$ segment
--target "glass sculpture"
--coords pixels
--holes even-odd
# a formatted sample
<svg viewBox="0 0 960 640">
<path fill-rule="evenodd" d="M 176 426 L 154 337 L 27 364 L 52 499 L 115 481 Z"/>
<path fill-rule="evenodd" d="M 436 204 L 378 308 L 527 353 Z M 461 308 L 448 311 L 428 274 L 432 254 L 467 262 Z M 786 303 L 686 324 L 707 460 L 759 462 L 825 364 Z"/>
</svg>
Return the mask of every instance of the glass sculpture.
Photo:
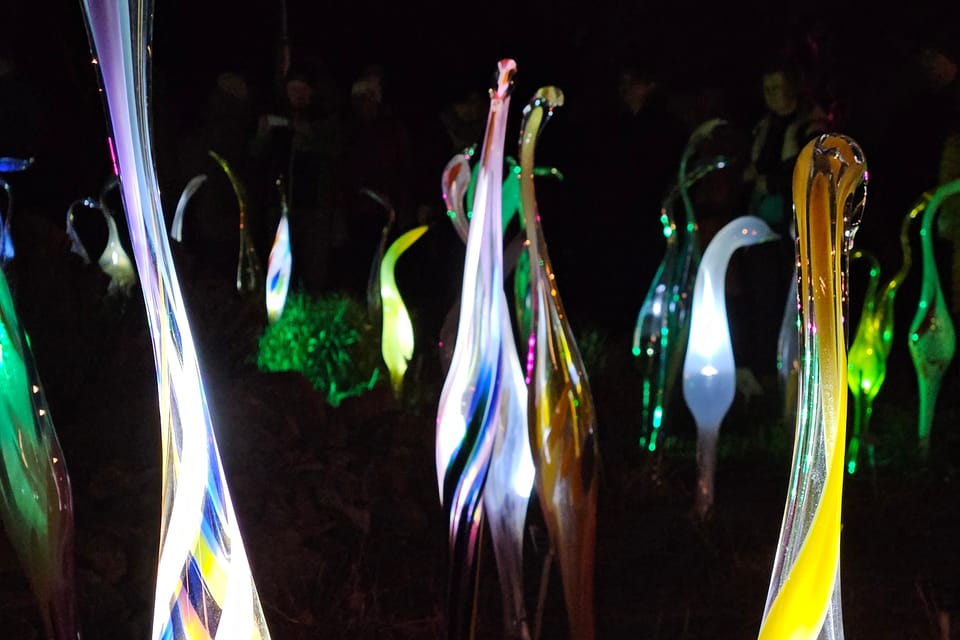
<svg viewBox="0 0 960 640">
<path fill-rule="evenodd" d="M 930 438 L 937 399 L 944 373 L 952 361 L 956 351 L 956 336 L 953 322 L 942 291 L 933 248 L 933 221 L 942 202 L 946 199 L 960 193 L 960 179 L 946 183 L 936 189 L 925 209 L 920 230 L 922 257 L 922 280 L 919 304 L 910 327 L 908 346 L 917 374 L 919 397 L 918 442 L 921 459 L 925 461 L 929 457 Z"/>
<path fill-rule="evenodd" d="M 178 200 L 170 231 L 170 238 L 178 242 L 182 242 L 182 231 L 183 221 L 188 204 L 198 189 L 204 184 L 207 179 L 206 174 L 199 174 L 191 179 L 184 188 Z"/>
<path fill-rule="evenodd" d="M 0 184 L 6 196 L 5 208 L 1 210 L 0 221 L 0 232 L 2 236 L 0 240 L 0 265 L 4 264 L 15 257 L 15 252 L 11 232 L 11 221 L 13 213 L 13 194 L 10 185 L 0 177 Z M 0 157 L 0 174 L 7 173 L 18 173 L 33 166 L 34 158 L 26 158 Z"/>
<path fill-rule="evenodd" d="M 91 260 L 84 244 L 76 232 L 77 208 L 81 206 L 90 209 L 99 209 L 99 206 L 93 198 L 88 197 L 76 200 L 69 205 L 66 216 L 66 231 L 71 243 L 70 250 L 81 258 L 85 264 L 89 264 Z"/>
<path fill-rule="evenodd" d="M 382 318 L 381 284 L 380 285 L 381 268 L 389 236 L 395 223 L 396 218 L 395 209 L 385 196 L 370 189 L 364 188 L 360 192 L 379 204 L 387 212 L 387 219 L 381 231 L 381 235 L 374 254 L 369 274 L 366 294 L 367 300 L 368 315 L 378 332 L 382 330 L 381 324 Z"/>
<path fill-rule="evenodd" d="M 847 472 L 853 475 L 858 467 L 859 451 L 862 443 L 867 442 L 868 463 L 874 467 L 874 450 L 868 439 L 873 401 L 885 380 L 887 363 L 893 343 L 894 327 L 895 295 L 911 269 L 912 253 L 910 243 L 910 229 L 913 222 L 919 218 L 929 202 L 931 194 L 926 192 L 904 218 L 901 224 L 900 237 L 902 260 L 900 268 L 882 287 L 877 286 L 871 278 L 855 338 L 848 352 L 848 381 L 854 400 L 854 425 L 847 452 Z M 875 268 L 879 278 L 879 267 L 872 264 L 871 277 Z"/>
<path fill-rule="evenodd" d="M 527 245 L 531 274 L 532 308 L 526 367 L 530 440 L 536 471 L 536 486 L 552 546 L 559 561 L 571 639 L 589 640 L 595 637 L 594 602 L 594 572 L 599 455 L 594 407 L 586 372 L 560 297 L 540 221 L 533 178 L 535 144 L 554 109 L 563 104 L 563 93 L 554 86 L 539 89 L 525 109 L 520 139 L 522 213 L 528 237 Z"/>
<path fill-rule="evenodd" d="M 719 429 L 735 397 L 736 385 L 736 371 L 726 308 L 725 287 L 727 266 L 732 255 L 739 248 L 773 240 L 778 237 L 763 220 L 755 216 L 742 216 L 731 221 L 718 231 L 705 250 L 696 277 L 691 312 L 691 322 L 683 369 L 683 397 L 697 424 L 697 461 L 699 473 L 695 501 L 695 512 L 702 518 L 711 510 L 714 499 L 714 483 Z"/>
<path fill-rule="evenodd" d="M 239 219 L 239 253 L 237 269 L 236 288 L 238 292 L 256 292 L 263 283 L 262 268 L 250 232 L 247 221 L 247 202 L 245 189 L 239 178 L 225 159 L 212 150 L 208 150 L 209 156 L 214 159 L 228 177 L 238 203 Z"/>
<path fill-rule="evenodd" d="M 847 382 L 853 398 L 853 429 L 849 440 L 846 467 L 848 473 L 852 474 L 856 471 L 861 437 L 865 437 L 868 431 L 874 400 L 885 375 L 885 360 L 876 316 L 877 312 L 877 296 L 880 279 L 880 265 L 875 256 L 866 250 L 858 249 L 851 254 L 851 262 L 864 261 L 868 266 L 867 284 L 860 316 L 855 335 L 847 354 L 848 366 Z"/>
<path fill-rule="evenodd" d="M 449 566 L 447 636 L 452 640 L 472 637 L 479 547 L 483 521 L 482 494 L 492 456 L 496 434 L 495 420 L 500 406 L 504 374 L 504 339 L 502 309 L 505 304 L 502 268 L 501 194 L 503 164 L 503 148 L 509 104 L 516 64 L 512 59 L 499 61 L 496 83 L 491 92 L 491 100 L 474 201 L 474 213 L 468 232 L 458 326 L 451 364 L 442 389 L 437 413 L 436 460 L 440 498 L 449 515 Z"/>
<path fill-rule="evenodd" d="M 133 265 L 126 251 L 121 244 L 116 221 L 102 199 L 99 203 L 90 198 L 86 198 L 72 202 L 68 208 L 66 219 L 66 230 L 71 242 L 71 251 L 79 255 L 86 265 L 91 262 L 88 251 L 76 231 L 75 224 L 77 213 L 76 208 L 81 205 L 88 209 L 95 209 L 101 213 L 107 230 L 107 242 L 97 261 L 98 266 L 110 279 L 107 294 L 123 293 L 127 295 L 136 281 Z"/>
<path fill-rule="evenodd" d="M 447 215 L 461 239 L 466 243 L 469 226 L 469 220 L 467 216 L 465 200 L 471 183 L 471 170 L 469 162 L 471 154 L 466 151 L 453 156 L 443 170 L 441 178 L 441 191 L 447 211 Z"/>
<path fill-rule="evenodd" d="M 524 639 L 530 638 L 523 592 L 523 534 L 528 504 L 534 481 L 534 469 L 527 426 L 527 390 L 515 342 L 512 337 L 508 306 L 504 303 L 501 308 L 505 364 L 503 385 L 496 420 L 496 436 L 486 483 L 483 493 L 483 507 L 489 523 L 501 590 L 505 637 Z M 469 223 L 465 203 L 471 179 L 470 154 L 466 152 L 453 157 L 443 171 L 441 187 L 448 214 L 458 233 L 466 242 Z M 513 242 L 504 251 L 504 265 L 507 261 Z M 506 198 L 501 194 L 501 206 L 505 206 Z M 508 184 L 512 178 L 508 176 L 503 185 Z"/>
<path fill-rule="evenodd" d="M 726 166 L 726 160 L 720 155 L 688 171 L 689 162 L 702 142 L 710 137 L 716 128 L 725 123 L 721 120 L 709 120 L 691 133 L 681 158 L 677 182 L 662 202 L 660 220 L 666 240 L 665 253 L 639 311 L 633 335 L 632 353 L 638 360 L 642 383 L 641 423 L 639 441 L 641 446 L 652 452 L 659 446 L 660 435 L 673 395 L 674 384 L 681 371 L 689 328 L 692 291 L 700 258 L 700 251 L 694 212 L 688 191 L 693 185 L 711 172 Z M 678 223 L 675 209 L 679 199 L 683 204 L 683 221 Z"/>
<path fill-rule="evenodd" d="M 222 467 L 183 298 L 170 251 L 154 165 L 150 128 L 149 81 L 153 14 L 150 0 L 83 0 L 83 7 L 94 60 L 98 68 L 112 137 L 108 141 L 122 182 L 121 190 L 153 344 L 157 375 L 162 433 L 162 509 L 159 557 L 151 639 L 264 639 L 269 637 Z"/>
<path fill-rule="evenodd" d="M 839 573 L 842 486 L 843 482 L 847 392 L 847 366 L 843 321 L 846 303 L 847 259 L 866 199 L 866 163 L 860 147 L 848 137 L 825 133 L 806 145 L 796 160 L 793 178 L 794 206 L 797 220 L 801 333 L 800 337 L 801 365 L 798 396 L 799 403 L 793 456 L 786 502 L 759 639 L 778 640 L 783 638 L 837 640 L 843 639 Z"/>
<path fill-rule="evenodd" d="M 781 396 L 784 405 L 783 420 L 784 425 L 795 425 L 797 404 L 796 392 L 800 367 L 799 356 L 799 305 L 797 283 L 799 276 L 799 265 L 794 261 L 793 271 L 788 285 L 783 316 L 778 335 L 777 350 L 777 372 Z M 789 228 L 792 241 L 796 244 L 796 226 L 795 218 Z"/>
<path fill-rule="evenodd" d="M 478 164 L 471 169 L 470 161 L 475 154 L 472 148 L 454 156 L 447 164 L 441 177 L 441 189 L 447 209 L 447 215 L 461 239 L 465 242 L 472 213 L 468 203 L 472 203 L 472 199 L 478 172 Z M 519 336 L 527 336 L 530 322 L 529 266 L 527 262 L 527 253 L 521 249 L 525 238 L 525 231 L 519 231 L 504 250 L 504 273 L 508 275 L 512 269 L 514 273 L 514 304 Z M 501 188 L 503 232 L 505 232 L 514 216 L 521 210 L 519 167 L 511 157 L 507 156 L 507 175 Z M 455 305 L 447 315 L 440 332 L 441 357 L 445 368 L 449 363 L 449 350 L 443 347 L 452 344 L 457 310 Z M 536 167 L 533 174 L 537 177 L 546 176 L 562 181 L 564 175 L 554 167 Z"/>
<path fill-rule="evenodd" d="M 394 396 L 399 399 L 402 394 L 404 375 L 414 350 L 414 331 L 411 319 L 395 280 L 395 266 L 399 257 L 428 230 L 428 225 L 422 225 L 408 231 L 397 238 L 385 253 L 379 266 L 379 278 L 382 318 L 381 352 L 389 373 Z"/>
<path fill-rule="evenodd" d="M 74 587 L 74 527 L 72 493 L 66 466 L 25 331 L 20 323 L 5 274 L 0 270 L 0 404 L 0 517 L 10 542 L 22 565 L 38 605 L 46 639 L 75 640 L 79 637 Z"/>
<path fill-rule="evenodd" d="M 0 173 L 14 173 L 22 171 L 30 167 L 34 162 L 34 158 L 0 157 Z"/>
<path fill-rule="evenodd" d="M 15 258 L 15 252 L 11 232 L 11 225 L 10 221 L 12 216 L 13 200 L 12 190 L 9 184 L 0 177 L 0 188 L 2 188 L 6 197 L 5 208 L 0 211 L 0 266 Z"/>
<path fill-rule="evenodd" d="M 292 255 L 289 224 L 289 214 L 285 190 L 282 180 L 278 180 L 277 185 L 279 193 L 281 209 L 281 214 L 268 260 L 268 267 L 265 291 L 265 300 L 268 322 L 272 324 L 278 320 L 283 312 L 289 288 L 292 266 Z"/>
</svg>

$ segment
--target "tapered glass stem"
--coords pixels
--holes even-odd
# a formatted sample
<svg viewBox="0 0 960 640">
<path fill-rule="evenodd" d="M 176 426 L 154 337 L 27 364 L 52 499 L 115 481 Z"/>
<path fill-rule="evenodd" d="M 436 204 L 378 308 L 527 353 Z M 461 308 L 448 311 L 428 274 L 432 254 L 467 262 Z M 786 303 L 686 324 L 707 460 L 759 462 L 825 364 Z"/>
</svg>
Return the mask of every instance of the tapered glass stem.
<svg viewBox="0 0 960 640">
<path fill-rule="evenodd" d="M 760 634 L 761 640 L 778 640 L 782 638 L 837 640 L 843 637 L 839 576 L 840 524 L 846 420 L 847 386 L 846 348 L 843 323 L 846 304 L 847 259 L 866 198 L 866 162 L 858 144 L 844 136 L 823 134 L 804 147 L 795 164 L 793 187 L 798 236 L 799 288 L 801 308 L 799 403 L 795 441 L 787 498 Z"/>
<path fill-rule="evenodd" d="M 920 232 L 923 266 L 921 292 L 917 310 L 911 324 L 908 345 L 917 373 L 919 396 L 918 442 L 921 459 L 926 460 L 929 454 L 930 438 L 937 399 L 944 374 L 954 357 L 956 348 L 956 336 L 953 322 L 943 294 L 933 246 L 934 219 L 943 201 L 960 193 L 960 178 L 941 186 L 933 194 L 923 214 L 922 225 Z"/>
<path fill-rule="evenodd" d="M 575 640 L 591 640 L 595 635 L 594 604 L 594 573 L 599 455 L 594 407 L 586 372 L 563 306 L 541 226 L 533 179 L 535 142 L 553 110 L 563 103 L 563 94 L 553 86 L 539 90 L 525 109 L 521 137 L 521 190 L 524 225 L 528 235 L 528 251 L 531 274 L 532 306 L 526 372 L 528 395 L 530 442 L 536 469 L 536 485 L 552 546 L 559 561 L 571 638 Z"/>
<path fill-rule="evenodd" d="M 153 160 L 150 124 L 149 93 L 152 11 L 150 0 L 82 0 L 94 58 L 98 66 L 112 137 L 108 140 L 121 183 L 121 191 L 152 338 L 157 374 L 161 429 L 163 485 L 159 556 L 152 633 L 152 639 L 227 637 L 240 640 L 270 638 L 255 587 L 221 463 L 184 302 L 170 251 Z"/>
</svg>

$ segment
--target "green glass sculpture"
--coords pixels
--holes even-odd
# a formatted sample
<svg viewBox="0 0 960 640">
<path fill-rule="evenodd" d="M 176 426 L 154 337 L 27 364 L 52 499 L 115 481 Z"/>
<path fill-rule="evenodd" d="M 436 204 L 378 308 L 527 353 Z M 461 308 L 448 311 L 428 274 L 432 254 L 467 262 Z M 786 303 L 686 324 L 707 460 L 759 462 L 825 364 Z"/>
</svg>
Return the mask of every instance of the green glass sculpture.
<svg viewBox="0 0 960 640">
<path fill-rule="evenodd" d="M 858 470 L 859 449 L 866 442 L 869 465 L 874 466 L 874 452 L 869 436 L 869 430 L 873 401 L 885 380 L 887 363 L 893 343 L 895 296 L 910 270 L 912 261 L 909 232 L 912 223 L 919 218 L 929 202 L 931 194 L 926 192 L 901 222 L 900 238 L 902 257 L 901 266 L 882 288 L 878 288 L 879 266 L 872 263 L 870 272 L 871 278 L 864 300 L 860 322 L 853 342 L 848 353 L 848 383 L 854 398 L 854 419 L 853 430 L 847 452 L 847 472 L 853 474 Z M 864 252 L 858 251 L 853 254 L 854 259 Z M 871 256 L 871 263 L 876 261 Z"/>
<path fill-rule="evenodd" d="M 953 323 L 942 290 L 933 249 L 933 222 L 939 207 L 945 199 L 960 193 L 960 178 L 941 186 L 934 192 L 923 214 L 920 233 L 922 256 L 922 280 L 919 304 L 911 325 L 908 340 L 908 346 L 916 369 L 919 395 L 918 445 L 921 459 L 926 460 L 929 454 L 930 438 L 936 403 L 944 373 L 954 358 L 956 346 L 956 337 Z"/>
<path fill-rule="evenodd" d="M 641 426 L 639 440 L 641 446 L 652 452 L 658 448 L 661 430 L 674 395 L 674 385 L 682 369 L 689 331 L 694 282 L 701 258 L 695 217 L 689 190 L 709 173 L 726 165 L 725 158 L 718 156 L 688 171 L 688 164 L 702 142 L 710 137 L 715 129 L 725 122 L 711 119 L 696 129 L 690 136 L 682 156 L 676 184 L 663 201 L 660 218 L 666 240 L 665 255 L 652 281 L 638 315 L 633 336 L 632 354 L 637 358 L 642 380 Z M 675 211 L 679 200 L 683 205 L 682 219 Z"/>
<path fill-rule="evenodd" d="M 877 295 L 880 279 L 880 265 L 873 253 L 863 250 L 855 250 L 851 257 L 851 262 L 864 261 L 868 266 L 868 280 L 859 321 L 854 339 L 848 351 L 848 371 L 847 382 L 853 398 L 854 419 L 847 457 L 847 472 L 852 474 L 856 471 L 861 437 L 866 437 L 869 427 L 873 403 L 885 376 L 885 361 L 877 317 Z"/>
<path fill-rule="evenodd" d="M 35 366 L 27 335 L 19 321 L 5 274 L 0 270 L 0 409 L 0 519 L 26 574 L 39 607 L 46 638 L 53 640 L 76 640 L 78 629 L 74 588 L 74 526 L 72 492 L 63 455 Z"/>
</svg>

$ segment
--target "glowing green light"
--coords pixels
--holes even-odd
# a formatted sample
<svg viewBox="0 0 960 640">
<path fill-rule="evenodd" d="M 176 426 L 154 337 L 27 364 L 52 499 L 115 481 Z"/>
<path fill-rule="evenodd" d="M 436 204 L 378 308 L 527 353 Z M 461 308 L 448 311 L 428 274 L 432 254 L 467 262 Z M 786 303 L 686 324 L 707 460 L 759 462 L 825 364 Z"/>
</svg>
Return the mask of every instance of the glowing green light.
<svg viewBox="0 0 960 640">
<path fill-rule="evenodd" d="M 641 355 L 642 351 L 640 347 L 638 346 L 633 346 L 632 349 L 632 354 L 636 357 Z"/>
<path fill-rule="evenodd" d="M 268 325 L 259 341 L 257 364 L 261 371 L 297 371 L 304 375 L 318 391 L 323 392 L 331 406 L 338 406 L 343 399 L 360 395 L 373 388 L 379 378 L 377 340 L 364 308 L 360 303 L 344 295 L 336 294 L 320 298 L 314 298 L 302 292 L 294 292 L 289 295 L 283 314 L 274 324 Z"/>
</svg>

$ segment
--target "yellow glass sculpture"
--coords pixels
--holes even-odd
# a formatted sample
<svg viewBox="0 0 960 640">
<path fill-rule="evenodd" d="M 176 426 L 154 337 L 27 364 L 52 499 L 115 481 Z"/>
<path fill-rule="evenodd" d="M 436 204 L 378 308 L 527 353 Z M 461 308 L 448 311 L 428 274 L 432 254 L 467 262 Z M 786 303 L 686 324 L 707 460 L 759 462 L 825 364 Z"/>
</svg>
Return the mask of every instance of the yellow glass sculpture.
<svg viewBox="0 0 960 640">
<path fill-rule="evenodd" d="M 823 134 L 806 145 L 798 157 L 792 179 L 798 237 L 800 320 L 801 371 L 798 395 L 800 400 L 789 488 L 759 639 L 763 640 L 840 640 L 843 636 L 839 573 L 842 486 L 843 482 L 847 393 L 847 365 L 843 320 L 845 312 L 847 259 L 865 202 L 866 164 L 862 151 L 854 141 L 841 135 Z"/>
<path fill-rule="evenodd" d="M 536 470 L 536 486 L 551 542 L 559 561 L 571 638 L 575 640 L 591 640 L 595 635 L 594 606 L 594 570 L 599 457 L 594 407 L 586 372 L 562 303 L 541 226 L 534 186 L 534 151 L 536 141 L 554 109 L 563 104 L 563 93 L 555 87 L 546 87 L 539 90 L 524 111 L 520 150 L 522 211 L 528 239 L 527 245 L 531 275 L 531 321 L 526 368 L 531 448 Z"/>
<path fill-rule="evenodd" d="M 382 327 L 381 348 L 382 356 L 390 374 L 391 384 L 395 397 L 399 398 L 402 393 L 404 375 L 414 350 L 414 330 L 410 316 L 397 286 L 394 272 L 397 259 L 428 230 L 428 225 L 422 225 L 404 233 L 392 243 L 384 255 L 380 265 L 380 295 L 382 302 Z"/>
</svg>

